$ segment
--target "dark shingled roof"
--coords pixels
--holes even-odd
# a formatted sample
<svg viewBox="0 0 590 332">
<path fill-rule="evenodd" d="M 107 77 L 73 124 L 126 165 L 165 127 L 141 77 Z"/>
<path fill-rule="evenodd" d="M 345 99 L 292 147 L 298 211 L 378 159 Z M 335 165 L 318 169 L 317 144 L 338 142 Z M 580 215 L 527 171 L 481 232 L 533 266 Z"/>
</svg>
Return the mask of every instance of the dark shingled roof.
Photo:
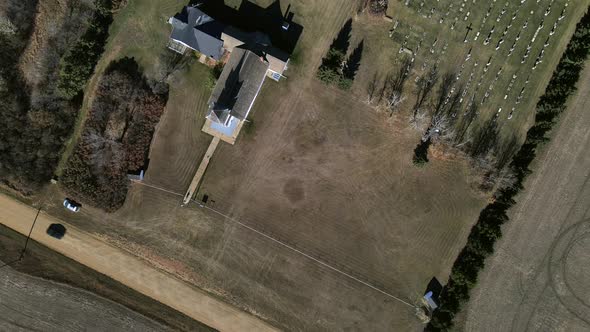
<svg viewBox="0 0 590 332">
<path fill-rule="evenodd" d="M 200 52 L 214 59 L 219 60 L 223 54 L 223 42 L 221 39 L 221 33 L 225 27 L 222 23 L 216 21 L 196 7 L 185 6 L 182 11 L 170 19 L 170 24 L 172 24 L 173 28 L 170 38 L 179 41 Z"/>
<path fill-rule="evenodd" d="M 264 80 L 269 64 L 254 53 L 248 50 L 237 47 L 233 51 L 216 84 L 208 103 L 211 111 L 212 120 L 223 123 L 228 119 L 230 115 L 242 120 L 246 118 Z"/>
</svg>

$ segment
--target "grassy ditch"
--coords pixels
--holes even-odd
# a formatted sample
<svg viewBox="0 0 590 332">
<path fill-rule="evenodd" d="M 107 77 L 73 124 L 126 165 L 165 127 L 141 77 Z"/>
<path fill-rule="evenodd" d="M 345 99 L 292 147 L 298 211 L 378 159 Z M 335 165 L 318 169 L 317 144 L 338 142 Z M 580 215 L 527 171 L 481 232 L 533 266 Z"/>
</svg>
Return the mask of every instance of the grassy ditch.
<svg viewBox="0 0 590 332">
<path fill-rule="evenodd" d="M 28 245 L 26 254 L 21 261 L 14 262 L 10 266 L 20 272 L 34 276 L 66 284 L 86 290 L 119 303 L 145 316 L 178 330 L 185 331 L 215 331 L 209 327 L 198 322 L 183 314 L 133 290 L 122 284 L 112 279 L 51 250 L 35 241 L 31 240 Z M 5 262 L 13 262 L 18 258 L 24 245 L 26 237 L 0 224 L 0 261 Z"/>
</svg>

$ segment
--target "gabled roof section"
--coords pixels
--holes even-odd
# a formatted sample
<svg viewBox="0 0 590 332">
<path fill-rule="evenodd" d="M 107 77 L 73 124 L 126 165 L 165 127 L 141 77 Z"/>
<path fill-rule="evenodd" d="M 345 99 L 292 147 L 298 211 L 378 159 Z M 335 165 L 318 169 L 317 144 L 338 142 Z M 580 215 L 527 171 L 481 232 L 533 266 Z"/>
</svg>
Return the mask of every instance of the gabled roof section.
<svg viewBox="0 0 590 332">
<path fill-rule="evenodd" d="M 181 12 L 170 18 L 169 23 L 174 27 L 170 37 L 171 38 L 184 44 L 214 59 L 219 60 L 223 53 L 223 42 L 221 39 L 221 33 L 225 26 L 195 7 L 185 6 Z"/>
<path fill-rule="evenodd" d="M 217 82 L 208 103 L 209 107 L 212 112 L 228 110 L 230 115 L 241 120 L 245 120 L 263 83 L 269 64 L 254 53 L 248 50 L 238 47 L 234 49 Z"/>
</svg>

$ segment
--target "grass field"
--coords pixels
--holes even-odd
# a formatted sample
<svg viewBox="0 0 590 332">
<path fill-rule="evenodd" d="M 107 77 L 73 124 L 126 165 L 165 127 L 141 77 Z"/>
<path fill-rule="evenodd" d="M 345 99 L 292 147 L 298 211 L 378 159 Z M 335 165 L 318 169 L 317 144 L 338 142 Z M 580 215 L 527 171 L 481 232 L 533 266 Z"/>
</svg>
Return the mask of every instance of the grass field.
<svg viewBox="0 0 590 332">
<path fill-rule="evenodd" d="M 47 208 L 50 212 L 68 220 L 82 228 L 100 234 L 111 242 L 137 254 L 159 267 L 176 274 L 244 309 L 254 313 L 286 329 L 332 329 L 362 327 L 384 330 L 391 328 L 416 329 L 420 323 L 413 318 L 413 310 L 339 273 L 318 265 L 311 260 L 212 213 L 195 208 L 179 206 L 180 197 L 155 189 L 135 185 L 130 192 L 125 206 L 115 214 L 107 215 L 86 206 L 79 215 L 73 216 L 64 212 L 58 200 L 62 195 L 55 187 L 52 195 L 55 199 Z M 184 71 L 176 72 L 170 80 L 170 96 L 166 111 L 161 121 L 151 148 L 151 163 L 146 179 L 147 184 L 178 192 L 185 190 L 210 139 L 199 131 L 204 119 L 208 94 L 200 79 L 207 69 L 196 62 Z M 165 14 L 170 15 L 182 7 L 176 2 L 134 1 L 117 16 L 111 30 L 111 37 L 104 57 L 97 68 L 97 74 L 112 59 L 124 56 L 135 56 L 151 77 L 158 74 L 157 62 L 150 62 L 151 57 L 157 57 L 165 45 L 169 27 L 160 25 L 164 32 L 153 33 L 158 24 L 152 24 L 152 20 Z M 310 35 L 304 34 L 300 42 L 303 60 L 292 65 L 293 76 L 307 80 L 311 79 L 325 49 L 341 25 L 353 12 L 353 5 L 342 6 L 334 1 L 300 11 L 294 4 L 292 10 L 303 17 L 295 17 L 309 23 Z M 152 48 L 138 48 L 135 45 L 142 35 L 153 35 Z M 338 13 L 333 21 L 320 20 L 318 13 L 324 11 Z M 314 31 L 325 31 L 319 44 Z M 288 80 L 282 89 L 295 86 Z M 153 14 L 139 17 L 137 12 Z"/>
<path fill-rule="evenodd" d="M 58 188 L 50 188 L 52 199 L 48 211 L 129 251 L 239 307 L 287 330 L 419 330 L 422 326 L 411 308 L 372 288 L 368 284 L 410 302 L 416 302 L 433 275 L 444 282 L 470 228 L 487 199 L 472 188 L 472 176 L 465 160 L 434 158 L 424 169 L 412 166 L 412 152 L 421 134 L 407 127 L 408 107 L 392 118 L 365 104 L 366 86 L 376 72 L 381 78 L 398 64 L 400 42 L 387 37 L 393 24 L 357 13 L 357 1 L 289 1 L 296 20 L 304 29 L 285 81 L 265 83 L 251 114 L 255 127 L 239 136 L 235 146 L 221 145 L 213 156 L 198 196 L 209 194 L 209 210 L 193 205 L 181 208 L 181 199 L 211 138 L 201 132 L 209 94 L 202 80 L 208 69 L 196 62 L 170 77 L 170 97 L 153 142 L 145 185 L 133 184 L 124 207 L 112 215 L 87 207 L 74 216 L 60 206 L 63 195 Z M 184 5 L 182 1 L 132 1 L 115 17 L 107 49 L 87 90 L 86 110 L 97 78 L 111 60 L 125 56 L 135 56 L 149 77 L 157 79 L 162 71 L 158 58 L 164 50 L 170 28 L 164 21 Z M 413 79 L 422 69 L 422 63 L 441 59 L 441 69 L 459 68 L 469 45 L 462 42 L 465 27 L 450 30 L 450 23 L 439 24 L 397 1 L 390 1 L 390 15 L 403 20 L 398 33 L 414 25 L 419 32 L 411 34 L 426 45 L 439 36 L 439 46 L 448 40 L 446 53 L 433 56 L 418 53 L 413 78 L 408 81 L 407 91 L 412 91 Z M 365 39 L 365 52 L 352 91 L 345 92 L 320 84 L 314 77 L 322 57 L 346 20 L 354 17 L 351 45 Z M 510 120 L 502 118 L 503 130 L 522 132 L 530 119 L 535 91 L 541 92 L 572 27 L 582 1 L 570 1 L 570 17 L 558 28 L 554 42 L 529 83 L 530 94 L 521 105 L 529 105 Z M 473 57 L 461 76 L 468 77 L 470 69 L 479 74 L 496 44 L 473 45 Z M 507 65 L 480 115 L 487 118 L 496 112 L 501 89 L 511 72 Z M 502 64 L 494 61 L 484 80 L 489 83 Z M 547 22 L 554 21 L 563 1 L 557 0 Z M 487 8 L 473 8 L 474 27 Z M 282 245 L 248 228 L 255 229 L 292 247 Z M 507 51 L 506 41 L 496 57 Z M 519 20 L 509 33 L 516 33 Z M 502 9 L 497 3 L 493 16 Z M 528 34 L 536 23 L 531 20 Z M 271 1 L 258 1 L 267 6 Z M 478 67 L 471 67 L 478 58 Z"/>
<path fill-rule="evenodd" d="M 590 189 L 589 180 L 590 158 L 587 152 L 590 142 L 589 128 L 590 124 L 589 101 L 587 96 L 590 92 L 590 69 L 588 61 L 578 83 L 579 91 L 571 98 L 569 107 L 563 114 L 552 135 L 551 141 L 538 156 L 533 174 L 525 184 L 525 190 L 510 213 L 510 220 L 503 228 L 504 237 L 496 245 L 496 253 L 490 258 L 480 276 L 480 283 L 473 289 L 471 300 L 464 310 L 461 320 L 465 330 L 492 331 L 556 330 L 571 331 L 584 331 L 590 328 L 590 306 L 587 301 L 590 294 L 589 267 Z"/>
<path fill-rule="evenodd" d="M 328 89 L 313 80 L 306 87 L 290 93 L 274 86 L 267 86 L 253 116 L 256 126 L 256 132 L 233 146 L 222 145 L 213 157 L 199 194 L 209 196 L 211 206 L 281 239 L 287 239 L 289 243 L 372 281 L 408 298 L 415 297 L 433 275 L 443 280 L 459 246 L 457 239 L 464 238 L 470 223 L 484 203 L 469 187 L 467 169 L 459 162 L 436 161 L 426 169 L 415 168 L 410 160 L 415 139 L 413 132 L 402 129 L 399 124 L 389 122 L 362 103 L 355 101 L 342 93 Z"/>
</svg>

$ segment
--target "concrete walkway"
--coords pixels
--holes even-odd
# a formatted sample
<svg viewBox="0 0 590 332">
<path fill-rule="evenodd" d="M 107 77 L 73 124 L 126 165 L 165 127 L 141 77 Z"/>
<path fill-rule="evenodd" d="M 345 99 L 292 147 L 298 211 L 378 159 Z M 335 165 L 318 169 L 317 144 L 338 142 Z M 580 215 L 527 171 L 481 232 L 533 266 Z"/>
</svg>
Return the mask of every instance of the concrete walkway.
<svg viewBox="0 0 590 332">
<path fill-rule="evenodd" d="M 250 314 L 232 306 L 177 278 L 154 267 L 148 263 L 125 251 L 110 245 L 92 235 L 62 221 L 41 212 L 31 235 L 32 239 L 137 291 L 183 313 L 192 318 L 221 331 L 276 331 L 276 329 L 265 322 Z M 26 236 L 30 229 L 37 210 L 4 195 L 0 195 L 0 223 Z M 58 240 L 47 235 L 46 231 L 51 223 L 61 223 L 67 228 L 67 232 L 63 239 Z"/>
<path fill-rule="evenodd" d="M 194 195 L 203 176 L 209 163 L 210 159 L 215 151 L 220 141 L 220 137 L 214 136 L 206 152 L 188 189 L 184 197 L 183 202 L 184 204 L 188 204 Z"/>
</svg>

